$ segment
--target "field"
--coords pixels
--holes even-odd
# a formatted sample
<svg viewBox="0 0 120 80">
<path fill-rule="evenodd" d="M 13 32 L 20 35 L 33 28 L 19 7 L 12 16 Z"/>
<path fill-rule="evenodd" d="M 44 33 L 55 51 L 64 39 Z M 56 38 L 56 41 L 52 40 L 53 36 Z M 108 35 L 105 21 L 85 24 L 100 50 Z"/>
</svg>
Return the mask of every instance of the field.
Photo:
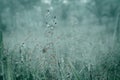
<svg viewBox="0 0 120 80">
<path fill-rule="evenodd" d="M 99 18 L 90 13 L 85 9 L 83 5 L 80 7 L 80 11 L 73 5 L 69 6 L 64 5 L 64 8 L 59 8 L 59 6 L 55 5 L 49 9 L 48 5 L 47 6 L 42 4 L 42 8 L 37 4 L 32 8 L 27 10 L 20 7 L 18 11 L 16 10 L 14 14 L 10 12 L 7 8 L 1 13 L 3 21 L 7 27 L 6 26 L 6 30 L 1 30 L 0 33 L 0 80 L 120 80 L 120 28 L 119 22 L 120 24 L 120 18 L 119 14 L 116 18 L 107 17 L 103 17 L 102 24 Z M 68 10 L 68 7 L 70 7 L 69 13 L 61 13 Z M 66 2 L 63 3 L 66 4 Z M 1 21 L 0 24 L 1 27 Z"/>
</svg>

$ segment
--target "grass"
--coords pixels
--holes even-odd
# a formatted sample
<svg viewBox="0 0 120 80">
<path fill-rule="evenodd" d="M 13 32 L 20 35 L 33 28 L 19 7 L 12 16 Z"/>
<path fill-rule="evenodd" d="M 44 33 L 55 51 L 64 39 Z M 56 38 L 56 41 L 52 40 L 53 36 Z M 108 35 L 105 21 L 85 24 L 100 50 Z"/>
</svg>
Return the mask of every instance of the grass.
<svg viewBox="0 0 120 80">
<path fill-rule="evenodd" d="M 1 45 L 0 53 L 1 63 L 0 67 L 1 71 L 0 80 L 120 80 L 120 58 L 119 60 L 120 54 L 119 56 L 120 51 L 119 46 L 119 42 L 115 41 L 117 45 L 114 45 L 114 49 L 112 44 L 114 43 L 113 38 L 110 34 L 107 33 L 106 29 L 108 29 L 97 25 L 85 25 L 81 27 L 67 27 L 61 30 L 55 30 L 57 31 L 51 30 L 50 30 L 49 26 L 46 32 L 45 37 L 42 36 L 43 40 L 41 42 L 33 41 L 30 42 L 31 46 L 28 46 L 26 39 L 27 40 L 31 40 L 33 39 L 27 37 L 24 42 L 16 46 L 12 49 L 7 48 L 5 49 L 6 46 Z M 2 37 L 0 36 L 1 43 L 3 43 Z M 54 34 L 59 32 L 60 36 Z M 70 30 L 67 33 L 66 30 Z M 46 33 L 50 32 L 50 34 Z M 115 38 L 117 38 L 117 37 L 113 37 Z M 38 40 L 40 39 L 39 37 Z"/>
</svg>

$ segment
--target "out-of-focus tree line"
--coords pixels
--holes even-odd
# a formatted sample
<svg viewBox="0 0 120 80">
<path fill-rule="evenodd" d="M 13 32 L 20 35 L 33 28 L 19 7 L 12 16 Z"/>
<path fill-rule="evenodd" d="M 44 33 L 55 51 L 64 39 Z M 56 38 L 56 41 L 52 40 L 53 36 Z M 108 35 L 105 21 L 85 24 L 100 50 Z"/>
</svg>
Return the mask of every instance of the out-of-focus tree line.
<svg viewBox="0 0 120 80">
<path fill-rule="evenodd" d="M 56 13 L 58 17 L 62 20 L 63 20 L 64 24 L 65 23 L 67 22 L 68 23 L 70 22 L 67 20 L 71 20 L 68 18 L 74 17 L 80 22 L 82 19 L 82 15 L 84 15 L 84 11 L 83 13 L 84 10 L 82 6 L 86 5 L 84 4 L 83 4 L 81 0 L 74 0 L 76 1 L 70 0 L 56 0 L 58 1 L 54 0 L 33 0 L 35 1 L 29 0 L 9 0 L 11 1 L 5 0 L 1 0 L 0 3 L 0 8 L 1 22 L 2 24 L 2 14 L 7 13 L 4 11 L 8 11 L 11 16 L 13 16 L 19 11 L 25 10 L 29 10 L 35 8 L 39 6 L 42 11 L 42 14 L 46 14 L 45 13 L 47 9 L 51 10 L 53 15 Z M 3 26 L 0 27 L 4 30 L 5 27 L 1 27 Z"/>
<path fill-rule="evenodd" d="M 108 24 L 112 22 L 115 22 L 116 20 L 117 14 L 118 16 L 120 9 L 120 5 L 119 7 L 120 1 L 118 0 L 103 0 L 105 1 L 97 0 L 56 0 L 58 1 L 54 0 L 33 0 L 35 1 L 29 0 L 8 0 L 10 1 L 6 0 L 1 0 L 0 3 L 0 15 L 4 14 L 5 10 L 8 10 L 11 15 L 12 16 L 18 12 L 19 11 L 25 10 L 29 10 L 35 8 L 37 7 L 35 6 L 39 6 L 41 9 L 43 14 L 45 14 L 45 10 L 48 9 L 52 10 L 54 16 L 54 13 L 57 13 L 57 16 L 62 20 L 63 20 L 64 23 L 69 23 L 70 18 L 73 19 L 73 17 L 79 22 L 77 23 L 81 23 L 82 19 L 83 21 L 84 16 L 95 16 L 93 17 L 97 18 L 99 24 Z M 1 26 L 1 27 L 3 30 L 6 28 Z"/>
</svg>

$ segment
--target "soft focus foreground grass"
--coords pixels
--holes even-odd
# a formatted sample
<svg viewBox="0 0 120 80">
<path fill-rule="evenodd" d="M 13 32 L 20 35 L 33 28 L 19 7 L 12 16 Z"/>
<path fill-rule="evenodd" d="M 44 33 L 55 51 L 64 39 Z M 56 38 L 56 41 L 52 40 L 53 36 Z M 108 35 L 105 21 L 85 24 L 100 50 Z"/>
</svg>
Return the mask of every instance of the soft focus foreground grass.
<svg viewBox="0 0 120 80">
<path fill-rule="evenodd" d="M 119 45 L 114 48 L 113 47 L 113 35 L 109 34 L 106 28 L 102 26 L 92 25 L 94 26 L 83 25 L 85 26 L 67 27 L 63 29 L 56 28 L 56 29 L 53 36 L 47 38 L 43 36 L 36 37 L 35 34 L 37 35 L 37 32 L 32 35 L 27 39 L 26 40 L 27 36 L 26 36 L 25 41 L 21 42 L 20 43 L 21 39 L 17 37 L 16 40 L 18 40 L 14 43 L 18 43 L 14 45 L 13 44 L 14 39 L 11 43 L 6 41 L 5 39 L 5 44 L 10 44 L 12 45 L 10 48 L 5 47 L 4 54 L 6 55 L 2 58 L 7 57 L 6 67 L 8 67 L 6 71 L 8 71 L 9 72 L 4 75 L 7 75 L 11 78 L 6 78 L 9 80 L 118 80 L 120 79 L 119 74 L 120 69 L 119 66 L 119 49 Z M 25 36 L 21 35 L 21 38 Z M 13 36 L 11 36 L 11 39 L 13 39 Z M 17 36 L 17 34 L 14 35 Z"/>
</svg>

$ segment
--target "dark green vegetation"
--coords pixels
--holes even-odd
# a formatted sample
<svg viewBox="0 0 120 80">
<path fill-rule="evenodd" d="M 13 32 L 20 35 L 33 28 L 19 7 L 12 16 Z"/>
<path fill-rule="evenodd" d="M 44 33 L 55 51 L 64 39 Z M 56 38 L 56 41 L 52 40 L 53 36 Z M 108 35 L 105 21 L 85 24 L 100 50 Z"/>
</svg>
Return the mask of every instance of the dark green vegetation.
<svg viewBox="0 0 120 80">
<path fill-rule="evenodd" d="M 120 0 L 33 0 L 0 0 L 0 80 L 120 80 Z"/>
</svg>

